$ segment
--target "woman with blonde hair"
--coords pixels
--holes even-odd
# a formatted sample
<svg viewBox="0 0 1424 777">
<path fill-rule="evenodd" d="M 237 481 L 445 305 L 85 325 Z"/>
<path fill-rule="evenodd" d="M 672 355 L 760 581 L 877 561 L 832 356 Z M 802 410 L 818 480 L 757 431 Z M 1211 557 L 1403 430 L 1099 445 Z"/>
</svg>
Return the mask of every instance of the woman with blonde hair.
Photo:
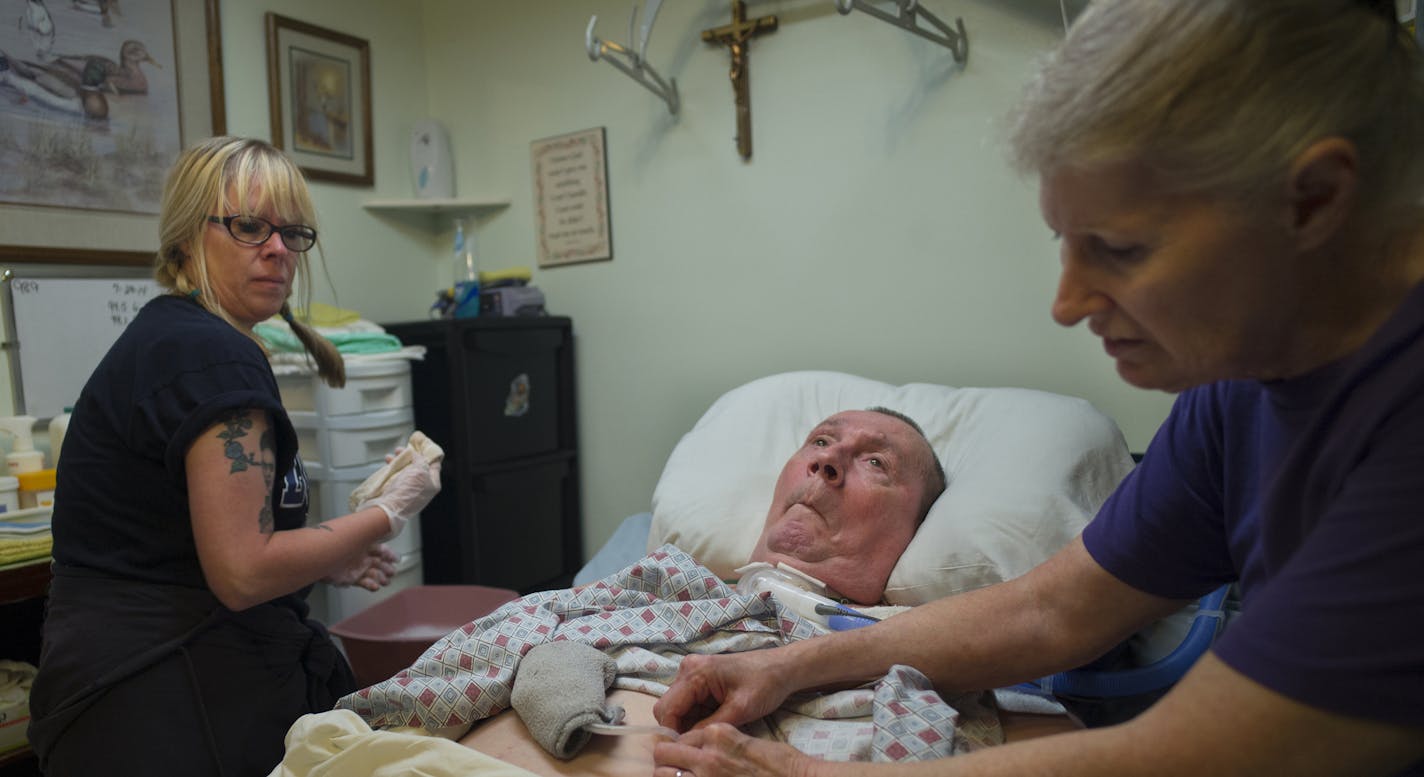
<svg viewBox="0 0 1424 777">
<path fill-rule="evenodd" d="M 741 655 L 688 657 L 655 712 L 659 722 L 690 733 L 656 746 L 657 777 L 744 775 L 1153 775 L 1376 777 L 1424 774 L 1424 476 L 1424 153 L 1424 84 L 1419 47 L 1397 20 L 1394 0 L 1094 0 L 1028 86 L 1010 134 L 1017 163 L 1038 176 L 1043 217 L 1060 241 L 1061 278 L 1051 313 L 1065 327 L 1086 321 L 1127 383 L 1181 394 L 1143 458 L 1076 541 L 1024 577 L 926 605 L 867 628 Z M 917 667 L 942 691 L 996 688 L 1082 666 L 1150 623 L 1226 583 L 1239 585 L 1244 609 L 1210 650 L 1159 702 L 1126 722 L 988 749 L 942 761 L 881 765 L 820 763 L 788 747 L 745 737 L 731 727 L 770 713 L 790 692 L 879 676 L 895 663 Z"/>
<path fill-rule="evenodd" d="M 284 734 L 297 716 L 330 708 L 335 699 L 355 689 L 350 669 L 322 626 L 308 619 L 307 594 L 318 580 L 376 590 L 390 582 L 396 556 L 385 546 L 439 489 L 439 465 L 419 458 L 351 514 L 307 527 L 308 485 L 291 425 L 254 325 L 281 314 L 304 341 L 325 381 L 338 387 L 345 379 L 336 349 L 292 316 L 288 300 L 316 242 L 313 208 L 301 173 L 282 152 L 259 140 L 215 136 L 184 151 L 169 174 L 163 198 L 155 276 L 166 292 L 145 305 L 92 374 L 76 404 L 65 440 L 53 515 L 54 565 L 39 671 L 32 691 L 30 738 L 46 775 L 163 773 L 265 775 L 282 759 Z"/>
</svg>

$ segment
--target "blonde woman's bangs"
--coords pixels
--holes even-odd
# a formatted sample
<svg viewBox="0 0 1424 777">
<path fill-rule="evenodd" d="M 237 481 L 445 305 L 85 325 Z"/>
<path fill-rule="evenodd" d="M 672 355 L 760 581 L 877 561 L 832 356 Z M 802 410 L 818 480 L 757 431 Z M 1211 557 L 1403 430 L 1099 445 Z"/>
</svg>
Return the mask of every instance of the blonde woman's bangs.
<svg viewBox="0 0 1424 777">
<path fill-rule="evenodd" d="M 268 153 L 261 153 L 255 148 L 231 160 L 228 171 L 229 191 L 223 199 L 231 212 L 256 215 L 265 212 L 272 212 L 277 219 L 285 223 L 299 223 L 315 227 L 314 208 L 298 171 L 285 157 Z M 227 202 L 229 196 L 236 201 Z"/>
</svg>

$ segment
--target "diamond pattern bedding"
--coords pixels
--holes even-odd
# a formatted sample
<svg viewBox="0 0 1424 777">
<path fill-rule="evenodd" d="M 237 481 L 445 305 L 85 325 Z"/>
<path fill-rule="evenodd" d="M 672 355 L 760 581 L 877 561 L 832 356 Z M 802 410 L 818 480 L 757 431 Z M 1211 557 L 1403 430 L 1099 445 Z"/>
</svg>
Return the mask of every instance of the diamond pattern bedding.
<svg viewBox="0 0 1424 777">
<path fill-rule="evenodd" d="M 374 728 L 420 726 L 430 729 L 461 729 L 507 708 L 520 659 L 536 645 L 557 640 L 575 640 L 608 652 L 618 663 L 617 687 L 661 695 L 675 674 L 682 656 L 761 649 L 815 636 L 818 628 L 771 599 L 740 594 L 678 548 L 665 545 L 626 569 L 582 587 L 528 595 L 456 630 L 432 645 L 414 664 L 389 679 L 340 699 L 336 708 L 353 710 Z M 795 697 L 765 721 L 765 735 L 785 741 L 814 756 L 839 761 L 895 761 L 939 758 L 1003 741 L 995 712 L 982 694 L 965 694 L 946 703 L 916 669 L 899 665 L 871 687 Z"/>
</svg>

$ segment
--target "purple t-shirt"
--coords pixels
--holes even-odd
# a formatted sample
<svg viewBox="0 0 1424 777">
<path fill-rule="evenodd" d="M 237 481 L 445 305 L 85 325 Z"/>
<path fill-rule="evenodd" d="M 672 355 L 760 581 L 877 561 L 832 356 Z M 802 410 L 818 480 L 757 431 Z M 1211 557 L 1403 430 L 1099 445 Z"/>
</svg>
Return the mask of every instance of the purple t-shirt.
<svg viewBox="0 0 1424 777">
<path fill-rule="evenodd" d="M 1192 599 L 1228 582 L 1240 580 L 1244 610 L 1213 648 L 1218 657 L 1253 680 L 1303 703 L 1342 714 L 1409 725 L 1424 725 L 1424 286 L 1415 289 L 1392 318 L 1354 355 L 1299 378 L 1278 382 L 1232 381 L 1184 391 L 1140 463 L 1083 532 L 1088 552 L 1110 573 L 1140 590 L 1167 597 Z M 1406 773 L 1424 775 L 1424 763 Z"/>
</svg>

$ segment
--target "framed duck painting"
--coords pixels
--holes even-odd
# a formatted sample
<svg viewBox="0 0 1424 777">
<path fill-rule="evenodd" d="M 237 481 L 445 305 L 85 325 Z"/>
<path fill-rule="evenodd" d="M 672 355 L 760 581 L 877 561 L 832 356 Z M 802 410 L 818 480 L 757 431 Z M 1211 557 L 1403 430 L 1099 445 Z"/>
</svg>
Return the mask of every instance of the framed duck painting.
<svg viewBox="0 0 1424 777">
<path fill-rule="evenodd" d="M 22 0 L 18 19 L 0 25 L 0 237 L 0 262 L 142 264 L 150 262 L 157 243 L 157 218 L 165 173 L 186 142 L 225 131 L 217 0 Z"/>
</svg>

